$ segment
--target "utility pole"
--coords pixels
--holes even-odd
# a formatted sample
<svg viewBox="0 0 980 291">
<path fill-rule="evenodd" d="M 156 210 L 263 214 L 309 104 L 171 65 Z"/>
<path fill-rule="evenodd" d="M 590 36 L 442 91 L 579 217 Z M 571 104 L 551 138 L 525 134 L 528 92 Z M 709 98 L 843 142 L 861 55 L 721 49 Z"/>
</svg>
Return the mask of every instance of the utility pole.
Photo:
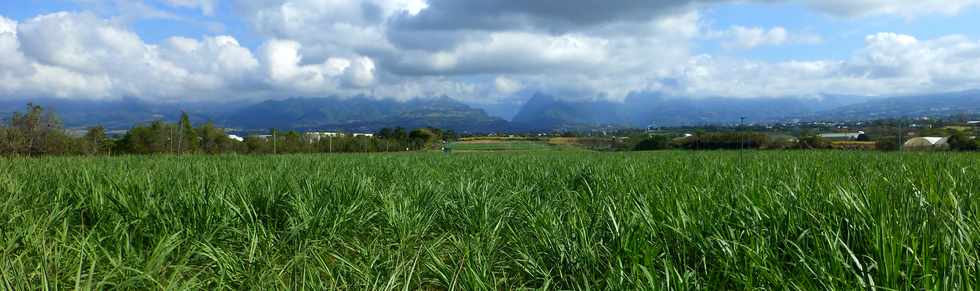
<svg viewBox="0 0 980 291">
<path fill-rule="evenodd" d="M 276 141 L 276 130 L 272 130 L 273 146 L 273 154 L 275 155 L 277 154 Z"/>
<path fill-rule="evenodd" d="M 899 152 L 903 151 L 904 147 L 903 137 L 904 133 L 904 124 L 902 120 L 899 120 L 898 123 L 899 132 L 898 133 L 898 144 L 897 144 Z"/>
<path fill-rule="evenodd" d="M 177 150 L 177 154 L 179 155 L 183 155 L 182 142 L 184 138 L 184 134 L 183 127 L 178 122 L 177 127 L 179 127 L 178 131 Z"/>
<path fill-rule="evenodd" d="M 742 131 L 740 139 L 740 150 L 744 150 L 746 146 L 745 138 L 747 138 L 743 135 L 745 135 L 744 120 L 745 122 L 746 117 L 742 116 L 744 117 L 740 117 L 740 121 L 739 130 Z"/>
</svg>

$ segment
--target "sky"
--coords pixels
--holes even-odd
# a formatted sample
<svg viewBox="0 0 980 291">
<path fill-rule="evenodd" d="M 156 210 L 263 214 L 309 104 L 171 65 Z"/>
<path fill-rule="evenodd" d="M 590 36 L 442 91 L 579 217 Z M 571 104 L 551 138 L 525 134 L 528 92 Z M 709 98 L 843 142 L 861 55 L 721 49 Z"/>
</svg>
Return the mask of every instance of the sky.
<svg viewBox="0 0 980 291">
<path fill-rule="evenodd" d="M 828 95 L 894 96 L 980 89 L 980 0 L 647 0 L 235 0 L 7 0 L 0 2 L 0 99 L 53 98 L 104 100 L 135 98 L 160 102 L 208 101 L 240 102 L 297 97 L 347 97 L 360 95 L 404 99 L 444 95 L 469 102 L 493 104 L 540 92 L 564 98 L 621 100 L 633 93 L 647 93 L 688 98 L 713 97 L 756 98 L 779 97 L 816 97 Z"/>
</svg>

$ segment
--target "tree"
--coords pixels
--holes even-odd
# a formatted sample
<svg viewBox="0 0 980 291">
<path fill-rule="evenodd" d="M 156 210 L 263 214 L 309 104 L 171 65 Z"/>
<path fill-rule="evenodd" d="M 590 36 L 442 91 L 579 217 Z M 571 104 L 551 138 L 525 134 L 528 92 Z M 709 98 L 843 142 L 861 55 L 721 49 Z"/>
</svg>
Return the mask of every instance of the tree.
<svg viewBox="0 0 980 291">
<path fill-rule="evenodd" d="M 420 149 L 424 148 L 439 138 L 440 137 L 429 128 L 420 128 L 412 131 L 409 136 L 413 143 L 416 147 L 416 149 Z"/>
<path fill-rule="evenodd" d="M 818 135 L 814 134 L 809 134 L 802 136 L 798 139 L 796 147 L 798 149 L 827 149 L 831 148 L 831 143 L 826 140 L 822 137 Z"/>
<path fill-rule="evenodd" d="M 659 135 L 655 135 L 650 137 L 643 140 L 634 146 L 633 150 L 638 151 L 645 151 L 662 150 L 669 149 L 671 144 L 671 140 L 667 136 Z"/>
<path fill-rule="evenodd" d="M 945 136 L 953 134 L 946 129 L 941 127 L 934 127 L 930 128 L 921 129 L 918 134 L 921 136 L 929 136 L 940 137 Z"/>
<path fill-rule="evenodd" d="M 408 136 L 409 136 L 405 129 L 401 127 L 397 127 L 393 130 L 392 135 L 392 137 L 397 140 L 404 141 L 409 139 Z"/>
<path fill-rule="evenodd" d="M 244 138 L 245 150 L 248 153 L 258 154 L 261 153 L 272 153 L 271 146 L 271 141 L 267 139 L 252 135 L 251 135 Z"/>
<path fill-rule="evenodd" d="M 8 129 L 5 124 L 0 124 L 0 155 L 12 154 L 13 152 L 11 144 L 13 137 L 12 130 Z"/>
<path fill-rule="evenodd" d="M 29 155 L 35 151 L 35 147 L 40 135 L 41 121 L 43 109 L 39 106 L 30 103 L 27 104 L 26 113 L 15 112 L 11 120 L 11 127 L 14 131 L 17 139 L 13 146 L 13 152 L 25 154 Z"/>
<path fill-rule="evenodd" d="M 80 148 L 77 144 L 77 140 L 69 136 L 61 129 L 51 130 L 44 134 L 41 145 L 41 151 L 35 154 L 50 155 L 63 155 L 76 154 L 80 153 Z"/>
<path fill-rule="evenodd" d="M 899 136 L 888 136 L 884 137 L 881 137 L 876 140 L 876 148 L 881 151 L 896 151 L 900 150 L 902 145 L 898 141 Z"/>
<path fill-rule="evenodd" d="M 167 123 L 161 120 L 156 120 L 150 124 L 148 131 L 145 132 L 146 136 L 144 136 L 146 142 L 151 153 L 165 153 L 172 152 L 173 146 L 173 130 Z"/>
<path fill-rule="evenodd" d="M 128 131 L 115 145 L 114 151 L 119 153 L 138 154 L 145 154 L 150 153 L 149 148 L 145 139 L 146 133 L 145 135 L 146 128 L 138 125 Z"/>
<path fill-rule="evenodd" d="M 46 111 L 40 106 L 28 103 L 26 113 L 15 112 L 11 119 L 11 126 L 9 130 L 13 130 L 8 134 L 11 139 L 8 144 L 12 153 L 17 153 L 29 155 L 46 154 L 62 154 L 67 153 L 66 135 L 62 132 L 61 121 L 53 111 Z"/>
<path fill-rule="evenodd" d="M 287 132 L 283 138 L 283 141 L 280 147 L 280 151 L 286 153 L 298 153 L 303 152 L 305 148 L 308 143 L 303 140 L 303 136 L 297 131 L 292 130 Z"/>
<path fill-rule="evenodd" d="M 146 125 L 136 125 L 125 134 L 115 145 L 115 152 L 121 153 L 138 154 L 142 154 L 165 153 L 172 152 L 173 146 L 173 141 L 174 127 L 162 121 L 158 120 Z"/>
<path fill-rule="evenodd" d="M 104 153 L 109 149 L 109 141 L 106 135 L 105 130 L 102 126 L 97 126 L 88 129 L 83 139 L 84 151 L 87 154 L 92 155 L 96 155 Z"/>
<path fill-rule="evenodd" d="M 726 133 L 700 133 L 686 138 L 679 142 L 679 146 L 683 148 L 697 150 L 701 149 L 712 150 L 727 149 L 731 150 L 738 149 L 758 149 L 764 147 L 769 143 L 769 139 L 767 135 L 758 133 L 742 132 L 728 132 Z"/>
<path fill-rule="evenodd" d="M 222 129 L 218 128 L 211 122 L 208 122 L 203 125 L 197 130 L 200 137 L 200 147 L 206 154 L 221 154 L 230 146 L 232 141 Z"/>
<path fill-rule="evenodd" d="M 974 151 L 978 150 L 978 146 L 977 142 L 969 137 L 961 131 L 956 130 L 949 138 L 948 141 L 951 150 L 958 151 Z"/>
<path fill-rule="evenodd" d="M 443 138 L 449 141 L 457 140 L 459 137 L 458 133 L 451 129 L 448 129 L 443 132 Z"/>
<path fill-rule="evenodd" d="M 425 128 L 427 129 L 431 132 L 436 136 L 436 139 L 441 139 L 445 136 L 443 130 L 439 128 L 429 127 Z"/>
<path fill-rule="evenodd" d="M 192 125 L 186 112 L 182 112 L 180 120 L 178 125 L 179 133 L 177 150 L 178 154 L 197 152 L 198 136 Z"/>
<path fill-rule="evenodd" d="M 383 128 L 377 132 L 377 134 L 378 138 L 385 139 L 392 139 L 394 134 L 394 130 L 386 127 L 387 128 Z"/>
</svg>

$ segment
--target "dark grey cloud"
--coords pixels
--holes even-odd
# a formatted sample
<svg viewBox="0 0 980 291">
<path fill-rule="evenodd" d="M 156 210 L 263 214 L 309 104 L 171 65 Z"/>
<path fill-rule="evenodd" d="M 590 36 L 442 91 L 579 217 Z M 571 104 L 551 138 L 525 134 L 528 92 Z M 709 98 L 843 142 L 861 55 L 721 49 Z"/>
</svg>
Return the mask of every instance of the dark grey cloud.
<svg viewBox="0 0 980 291">
<path fill-rule="evenodd" d="M 674 14 L 700 3 L 719 2 L 724 0 L 654 0 L 648 1 L 626 0 L 608 0 L 604 1 L 584 0 L 473 0 L 469 1 L 449 0 L 430 0 L 428 8 L 415 15 L 404 13 L 396 17 L 393 23 L 395 27 L 409 29 L 432 30 L 489 30 L 512 29 L 542 29 L 558 33 L 589 26 L 612 22 L 631 21 L 647 21 L 665 15 Z"/>
<path fill-rule="evenodd" d="M 644 23 L 660 18 L 682 14 L 701 4 L 730 1 L 731 0 L 653 0 L 649 1 L 627 0 L 609 0 L 603 1 L 581 0 L 474 0 L 467 1 L 451 0 L 429 0 L 427 8 L 416 14 L 404 12 L 395 15 L 388 21 L 386 36 L 393 45 L 403 49 L 446 50 L 485 32 L 506 31 L 520 31 L 556 35 L 592 29 L 597 26 L 626 23 Z"/>
<path fill-rule="evenodd" d="M 398 27 L 393 27 L 387 31 L 386 38 L 401 49 L 412 50 L 439 51 L 452 49 L 459 43 L 468 40 L 486 39 L 486 34 L 471 31 L 453 30 L 425 30 L 405 29 Z"/>
</svg>

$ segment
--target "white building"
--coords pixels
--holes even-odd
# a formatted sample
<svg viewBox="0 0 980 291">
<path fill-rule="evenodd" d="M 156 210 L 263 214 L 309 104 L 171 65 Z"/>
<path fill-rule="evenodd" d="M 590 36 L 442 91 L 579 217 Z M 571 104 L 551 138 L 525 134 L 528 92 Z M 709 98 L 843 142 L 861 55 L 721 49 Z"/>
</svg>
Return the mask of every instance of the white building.
<svg viewBox="0 0 980 291">
<path fill-rule="evenodd" d="M 228 138 L 239 142 L 243 142 L 244 140 L 245 139 L 241 137 L 236 135 L 230 134 L 229 133 Z"/>
<path fill-rule="evenodd" d="M 311 142 L 317 142 L 326 138 L 341 137 L 345 135 L 343 133 L 335 132 L 307 132 L 305 134 Z"/>
<path fill-rule="evenodd" d="M 312 136 L 331 137 L 337 137 L 344 136 L 344 134 L 339 132 L 308 132 L 305 134 Z"/>
<path fill-rule="evenodd" d="M 949 149 L 948 137 L 917 137 L 909 140 L 903 144 L 903 148 L 907 150 L 942 150 Z"/>
<path fill-rule="evenodd" d="M 832 140 L 845 140 L 843 141 L 857 140 L 865 132 L 860 131 L 859 132 L 843 133 L 830 133 L 820 134 L 819 136 L 825 139 Z"/>
</svg>

